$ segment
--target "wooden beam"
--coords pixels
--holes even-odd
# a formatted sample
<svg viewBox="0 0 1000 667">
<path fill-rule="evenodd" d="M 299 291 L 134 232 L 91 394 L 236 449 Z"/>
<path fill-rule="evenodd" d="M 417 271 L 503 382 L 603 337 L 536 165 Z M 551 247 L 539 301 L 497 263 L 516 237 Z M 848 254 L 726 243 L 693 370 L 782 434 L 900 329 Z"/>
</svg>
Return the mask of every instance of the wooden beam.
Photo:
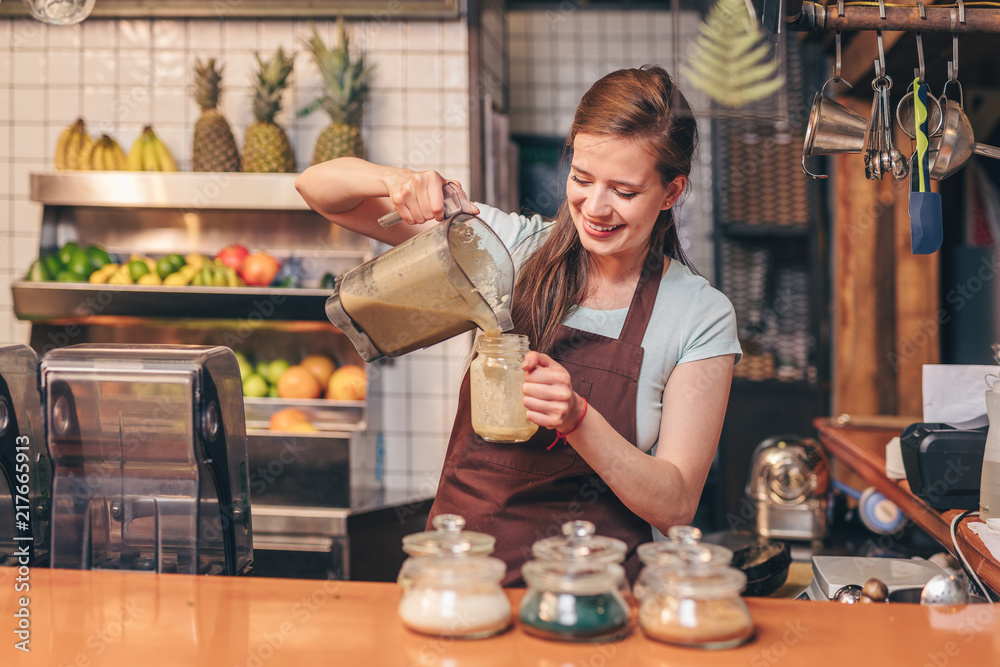
<svg viewBox="0 0 1000 667">
<path fill-rule="evenodd" d="M 911 253 L 908 209 L 909 181 L 896 182 L 890 175 L 878 182 L 866 179 L 862 154 L 835 155 L 832 176 L 833 302 L 832 414 L 920 414 L 922 410 L 921 379 L 923 365 L 939 361 L 937 322 L 939 269 L 937 255 L 915 256 Z M 846 97 L 837 100 L 865 116 L 871 110 L 869 101 Z M 912 151 L 909 139 L 897 131 L 895 141 L 905 155 Z"/>
</svg>

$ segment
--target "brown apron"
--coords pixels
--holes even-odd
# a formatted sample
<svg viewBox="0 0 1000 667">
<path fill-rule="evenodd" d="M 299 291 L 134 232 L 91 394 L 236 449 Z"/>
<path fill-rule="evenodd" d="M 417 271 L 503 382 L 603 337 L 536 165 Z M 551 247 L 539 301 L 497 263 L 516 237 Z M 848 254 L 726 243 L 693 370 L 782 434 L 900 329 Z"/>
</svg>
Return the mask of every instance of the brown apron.
<svg viewBox="0 0 1000 667">
<path fill-rule="evenodd" d="M 457 413 L 430 519 L 445 512 L 464 516 L 467 529 L 496 536 L 496 549 L 493 555 L 508 564 L 504 586 L 524 586 L 519 569 L 531 557 L 531 547 L 536 540 L 561 534 L 561 527 L 564 522 L 581 519 L 595 523 L 596 534 L 622 539 L 628 546 L 625 568 L 630 581 L 634 581 L 641 566 L 636 553 L 636 546 L 652 539 L 651 526 L 625 506 L 571 445 L 562 442 L 547 450 L 557 436 L 553 430 L 541 429 L 526 443 L 490 443 L 477 436 L 471 425 L 469 373 L 462 383 Z M 574 390 L 588 401 L 629 443 L 636 444 L 637 383 L 643 356 L 642 339 L 653 308 L 662 273 L 662 261 L 650 259 L 642 273 L 618 340 L 559 325 L 551 356 L 571 374 Z"/>
</svg>

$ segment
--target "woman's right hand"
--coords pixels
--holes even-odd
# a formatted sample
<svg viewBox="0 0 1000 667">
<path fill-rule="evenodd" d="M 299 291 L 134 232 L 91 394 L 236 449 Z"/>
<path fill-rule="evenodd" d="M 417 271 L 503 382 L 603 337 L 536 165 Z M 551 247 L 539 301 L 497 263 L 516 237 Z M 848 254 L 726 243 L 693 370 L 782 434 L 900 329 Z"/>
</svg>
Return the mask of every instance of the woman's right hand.
<svg viewBox="0 0 1000 667">
<path fill-rule="evenodd" d="M 446 180 L 439 172 L 432 170 L 422 171 L 398 170 L 386 179 L 386 185 L 392 205 L 404 222 L 411 225 L 423 223 L 432 220 L 443 221 L 445 216 L 444 187 L 448 182 L 452 183 L 459 189 L 461 198 L 468 199 L 458 182 Z M 472 206 L 477 214 L 479 210 Z"/>
</svg>

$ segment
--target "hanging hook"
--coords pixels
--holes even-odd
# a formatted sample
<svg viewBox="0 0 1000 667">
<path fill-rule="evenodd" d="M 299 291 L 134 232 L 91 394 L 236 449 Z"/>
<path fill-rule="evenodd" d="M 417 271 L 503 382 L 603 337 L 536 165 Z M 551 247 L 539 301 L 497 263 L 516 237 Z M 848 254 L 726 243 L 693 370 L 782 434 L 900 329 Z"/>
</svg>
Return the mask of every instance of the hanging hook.
<svg viewBox="0 0 1000 667">
<path fill-rule="evenodd" d="M 918 60 L 918 67 L 916 72 L 918 80 L 922 83 L 925 81 L 925 64 L 922 40 L 922 35 L 921 31 L 916 31 L 915 35 L 916 41 Z"/>
<path fill-rule="evenodd" d="M 842 68 L 842 52 L 841 31 L 835 31 L 835 49 L 836 55 L 835 64 L 834 81 L 838 83 L 843 83 L 850 87 L 854 87 L 848 82 L 843 80 L 841 76 Z"/>
<path fill-rule="evenodd" d="M 877 30 L 876 33 L 877 37 L 878 55 L 878 61 L 881 68 L 882 72 L 886 72 L 886 66 L 882 32 L 881 30 Z"/>
</svg>

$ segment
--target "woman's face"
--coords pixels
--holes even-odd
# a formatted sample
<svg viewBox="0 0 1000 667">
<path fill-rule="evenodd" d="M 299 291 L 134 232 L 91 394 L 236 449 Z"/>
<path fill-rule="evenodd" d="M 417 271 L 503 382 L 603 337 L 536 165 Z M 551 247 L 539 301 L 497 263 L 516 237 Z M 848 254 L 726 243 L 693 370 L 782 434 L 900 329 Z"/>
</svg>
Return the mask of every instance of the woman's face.
<svg viewBox="0 0 1000 667">
<path fill-rule="evenodd" d="M 662 184 L 655 160 L 640 141 L 606 135 L 593 135 L 580 133 L 574 139 L 574 153 L 567 185 L 567 199 L 574 224 L 583 246 L 592 255 L 630 263 L 643 257 L 655 222 L 660 211 L 671 206 L 686 185 L 686 177 L 678 176 L 667 188 Z"/>
</svg>

